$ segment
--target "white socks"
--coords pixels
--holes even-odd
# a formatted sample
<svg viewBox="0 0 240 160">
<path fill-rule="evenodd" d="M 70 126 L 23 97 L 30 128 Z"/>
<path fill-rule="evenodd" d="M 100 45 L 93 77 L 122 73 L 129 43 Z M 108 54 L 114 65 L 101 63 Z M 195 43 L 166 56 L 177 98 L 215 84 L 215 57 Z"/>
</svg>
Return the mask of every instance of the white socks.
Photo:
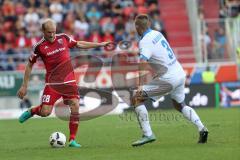
<svg viewBox="0 0 240 160">
<path fill-rule="evenodd" d="M 136 111 L 138 121 L 143 133 L 143 135 L 147 136 L 151 136 L 153 134 L 149 121 L 148 112 L 144 104 L 142 104 L 135 108 L 135 113 Z M 186 118 L 190 121 L 195 125 L 196 125 L 199 131 L 200 131 L 205 128 L 201 121 L 199 117 L 195 111 L 195 110 L 188 106 L 184 106 L 181 111 L 185 118 Z"/>
<path fill-rule="evenodd" d="M 151 136 L 153 134 L 151 128 L 149 121 L 148 112 L 144 104 L 141 105 L 135 108 L 135 113 L 136 111 L 138 121 L 143 133 L 143 135 L 147 136 Z"/>
<path fill-rule="evenodd" d="M 182 112 L 185 118 L 186 118 L 198 127 L 198 130 L 201 131 L 204 127 L 204 126 L 201 121 L 199 117 L 195 111 L 195 110 L 188 106 L 185 106 L 183 107 L 181 112 Z"/>
</svg>

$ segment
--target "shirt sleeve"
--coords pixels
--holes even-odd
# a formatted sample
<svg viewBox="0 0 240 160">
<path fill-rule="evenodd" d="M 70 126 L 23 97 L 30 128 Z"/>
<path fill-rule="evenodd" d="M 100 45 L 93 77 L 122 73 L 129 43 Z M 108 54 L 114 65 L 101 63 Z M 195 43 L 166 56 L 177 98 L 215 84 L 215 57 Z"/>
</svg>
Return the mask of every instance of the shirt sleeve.
<svg viewBox="0 0 240 160">
<path fill-rule="evenodd" d="M 152 52 L 150 48 L 151 48 L 151 45 L 143 42 L 141 40 L 139 44 L 140 59 L 145 60 L 146 61 L 150 59 L 152 55 Z"/>
<path fill-rule="evenodd" d="M 33 46 L 33 52 L 30 56 L 29 58 L 29 62 L 33 64 L 36 63 L 37 59 L 39 56 L 38 46 L 36 47 L 37 46 Z"/>
<path fill-rule="evenodd" d="M 77 43 L 77 41 L 69 36 L 70 35 L 65 34 L 65 35 L 67 42 L 68 47 L 71 48 L 75 47 Z"/>
</svg>

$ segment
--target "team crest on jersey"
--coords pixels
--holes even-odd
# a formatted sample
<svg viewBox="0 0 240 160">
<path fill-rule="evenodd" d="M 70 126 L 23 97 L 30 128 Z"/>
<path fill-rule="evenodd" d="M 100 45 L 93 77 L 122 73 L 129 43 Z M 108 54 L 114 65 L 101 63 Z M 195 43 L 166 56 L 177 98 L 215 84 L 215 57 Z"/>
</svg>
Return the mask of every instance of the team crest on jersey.
<svg viewBox="0 0 240 160">
<path fill-rule="evenodd" d="M 63 40 L 62 39 L 58 39 L 58 43 L 61 44 L 63 44 Z"/>
</svg>

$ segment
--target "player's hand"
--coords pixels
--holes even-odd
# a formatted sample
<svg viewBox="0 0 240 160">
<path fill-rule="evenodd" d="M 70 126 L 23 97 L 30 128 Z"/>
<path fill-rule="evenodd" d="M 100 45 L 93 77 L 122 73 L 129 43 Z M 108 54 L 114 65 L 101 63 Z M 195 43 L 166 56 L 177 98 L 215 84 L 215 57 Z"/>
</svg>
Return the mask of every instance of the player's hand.
<svg viewBox="0 0 240 160">
<path fill-rule="evenodd" d="M 101 47 L 107 46 L 108 45 L 112 43 L 113 42 L 101 42 L 100 45 L 101 43 Z"/>
<path fill-rule="evenodd" d="M 18 90 L 17 95 L 20 99 L 23 99 L 24 97 L 27 93 L 27 86 L 22 85 L 20 89 Z"/>
</svg>

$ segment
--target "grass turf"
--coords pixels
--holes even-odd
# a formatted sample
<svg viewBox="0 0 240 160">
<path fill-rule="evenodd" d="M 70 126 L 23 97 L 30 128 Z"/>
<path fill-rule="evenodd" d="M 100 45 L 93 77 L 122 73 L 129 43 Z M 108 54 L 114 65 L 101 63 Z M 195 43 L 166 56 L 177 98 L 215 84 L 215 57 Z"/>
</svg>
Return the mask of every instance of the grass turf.
<svg viewBox="0 0 240 160">
<path fill-rule="evenodd" d="M 19 124 L 17 120 L 4 120 L 0 121 L 0 160 L 11 160 L 15 159 L 22 160 L 74 160 L 79 159 L 88 160 L 92 159 L 103 160 L 148 160 L 152 159 L 171 160 L 175 159 L 196 160 L 227 159 L 236 160 L 240 159 L 240 108 L 232 108 L 230 109 L 197 109 L 198 114 L 209 129 L 209 139 L 207 144 L 197 144 L 198 137 L 198 133 L 195 127 L 184 119 L 179 113 L 174 110 L 161 110 L 154 112 L 150 112 L 151 116 L 151 124 L 157 138 L 156 142 L 139 147 L 132 148 L 130 143 L 139 138 L 141 134 L 134 114 L 130 112 L 121 115 L 109 116 L 105 116 L 91 120 L 81 122 L 78 134 L 76 139 L 84 146 L 79 149 L 66 147 L 61 149 L 54 149 L 49 146 L 48 139 L 51 133 L 56 131 L 60 131 L 68 135 L 68 123 L 55 118 L 49 118 L 31 119 L 23 124 Z"/>
</svg>

